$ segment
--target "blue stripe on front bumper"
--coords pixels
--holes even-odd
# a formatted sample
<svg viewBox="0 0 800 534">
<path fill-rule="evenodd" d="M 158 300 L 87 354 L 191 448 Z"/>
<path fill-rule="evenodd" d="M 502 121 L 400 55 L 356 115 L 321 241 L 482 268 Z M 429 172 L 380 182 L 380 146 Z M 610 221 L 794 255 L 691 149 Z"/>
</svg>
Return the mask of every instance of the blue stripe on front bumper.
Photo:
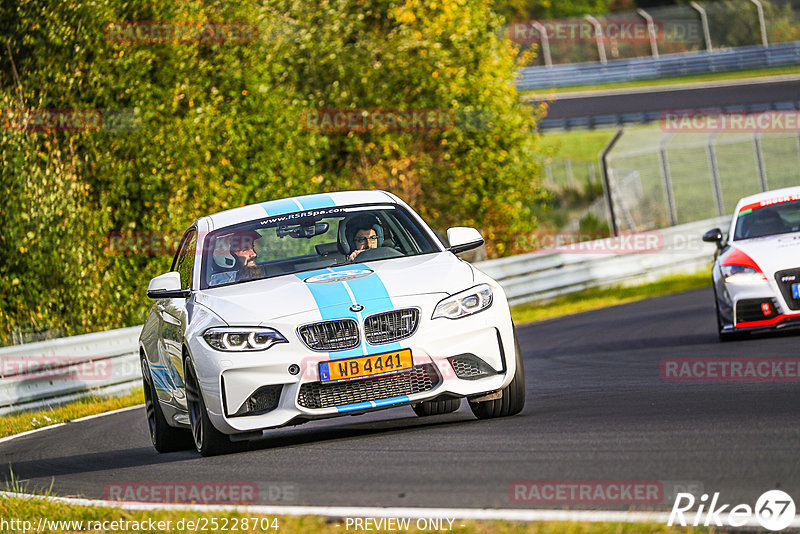
<svg viewBox="0 0 800 534">
<path fill-rule="evenodd" d="M 337 411 L 341 413 L 356 411 L 387 406 L 409 402 L 409 396 L 399 396 L 390 398 L 383 399 L 340 406 L 337 406 Z"/>
</svg>

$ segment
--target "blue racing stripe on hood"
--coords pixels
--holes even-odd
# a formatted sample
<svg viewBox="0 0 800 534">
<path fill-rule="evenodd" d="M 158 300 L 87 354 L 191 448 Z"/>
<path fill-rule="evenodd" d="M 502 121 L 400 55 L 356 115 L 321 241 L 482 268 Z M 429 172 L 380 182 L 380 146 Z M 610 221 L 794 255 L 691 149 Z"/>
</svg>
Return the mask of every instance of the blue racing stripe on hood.
<svg viewBox="0 0 800 534">
<path fill-rule="evenodd" d="M 341 282 L 334 282 L 306 284 L 316 303 L 323 320 L 351 318 L 358 322 L 363 333 L 363 317 L 390 310 L 394 307 L 387 290 L 377 273 L 373 272 L 370 275 Z M 366 342 L 362 335 L 359 346 L 346 350 L 329 352 L 330 360 L 337 360 L 398 350 L 402 347 L 399 342 L 395 342 L 373 345 Z M 365 264 L 349 264 L 325 269 L 297 274 L 298 278 L 305 279 L 318 274 L 355 269 L 370 269 Z M 365 307 L 360 314 L 349 309 L 355 303 Z M 350 296 L 348 288 L 353 295 L 355 302 Z"/>
<path fill-rule="evenodd" d="M 348 284 L 358 304 L 366 307 L 360 314 L 365 318 L 370 315 L 395 309 L 388 291 L 377 273 L 374 272 L 368 276 L 350 280 L 344 283 Z M 367 349 L 367 354 L 375 354 L 401 349 L 400 342 L 393 342 L 373 346 L 365 342 Z M 365 264 L 353 264 L 353 265 L 333 267 L 334 271 L 345 270 L 341 267 L 353 269 L 370 269 Z"/>
</svg>

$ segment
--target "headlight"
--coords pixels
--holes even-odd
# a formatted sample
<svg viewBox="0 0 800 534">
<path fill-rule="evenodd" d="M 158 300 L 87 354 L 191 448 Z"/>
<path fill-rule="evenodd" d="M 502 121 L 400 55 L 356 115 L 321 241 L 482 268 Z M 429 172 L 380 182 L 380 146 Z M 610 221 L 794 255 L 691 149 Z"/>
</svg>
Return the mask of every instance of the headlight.
<svg viewBox="0 0 800 534">
<path fill-rule="evenodd" d="M 754 268 L 748 266 L 734 265 L 721 265 L 720 268 L 721 272 L 727 283 L 747 283 L 760 282 L 766 280 L 766 278 L 763 273 Z"/>
<path fill-rule="evenodd" d="M 433 314 L 432 319 L 443 317 L 451 319 L 456 319 L 479 312 L 491 306 L 493 297 L 493 293 L 491 287 L 485 284 L 483 284 L 443 299 L 437 305 Z"/>
<path fill-rule="evenodd" d="M 213 328 L 206 331 L 202 336 L 210 346 L 216 350 L 233 352 L 254 351 L 260 351 L 268 349 L 275 344 L 289 342 L 277 331 L 270 328 Z"/>
</svg>

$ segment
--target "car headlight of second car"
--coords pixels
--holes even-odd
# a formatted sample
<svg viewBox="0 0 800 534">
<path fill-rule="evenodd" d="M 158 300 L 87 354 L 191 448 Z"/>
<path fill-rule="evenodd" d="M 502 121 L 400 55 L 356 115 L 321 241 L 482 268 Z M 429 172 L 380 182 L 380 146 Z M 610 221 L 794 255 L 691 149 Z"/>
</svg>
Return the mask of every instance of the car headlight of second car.
<svg viewBox="0 0 800 534">
<path fill-rule="evenodd" d="M 436 307 L 433 314 L 432 319 L 442 317 L 452 319 L 456 319 L 470 315 L 481 311 L 491 306 L 493 298 L 493 292 L 491 287 L 486 284 L 479 285 L 446 298 L 439 302 Z"/>
<path fill-rule="evenodd" d="M 250 327 L 227 327 L 223 328 L 211 328 L 204 333 L 203 337 L 208 344 L 213 348 L 217 350 L 231 352 L 258 351 L 265 350 L 278 343 L 287 343 L 286 338 L 277 331 L 271 328 L 260 327 L 256 328 Z"/>
</svg>

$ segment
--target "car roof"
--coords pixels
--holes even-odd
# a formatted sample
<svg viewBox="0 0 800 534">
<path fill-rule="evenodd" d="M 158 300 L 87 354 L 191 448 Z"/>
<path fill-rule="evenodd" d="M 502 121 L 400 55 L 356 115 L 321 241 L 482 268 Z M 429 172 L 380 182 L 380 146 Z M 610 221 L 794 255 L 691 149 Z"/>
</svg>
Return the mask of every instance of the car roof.
<svg viewBox="0 0 800 534">
<path fill-rule="evenodd" d="M 243 206 L 205 216 L 209 223 L 209 231 L 240 223 L 265 217 L 301 211 L 311 210 L 343 205 L 366 204 L 398 204 L 398 199 L 393 195 L 384 191 L 374 190 L 370 191 L 351 191 L 324 193 L 270 200 Z"/>
<path fill-rule="evenodd" d="M 736 212 L 738 212 L 740 207 L 746 205 L 787 196 L 800 195 L 800 186 L 793 186 L 795 187 L 790 187 L 763 192 L 749 196 L 743 198 L 738 202 Z"/>
</svg>

